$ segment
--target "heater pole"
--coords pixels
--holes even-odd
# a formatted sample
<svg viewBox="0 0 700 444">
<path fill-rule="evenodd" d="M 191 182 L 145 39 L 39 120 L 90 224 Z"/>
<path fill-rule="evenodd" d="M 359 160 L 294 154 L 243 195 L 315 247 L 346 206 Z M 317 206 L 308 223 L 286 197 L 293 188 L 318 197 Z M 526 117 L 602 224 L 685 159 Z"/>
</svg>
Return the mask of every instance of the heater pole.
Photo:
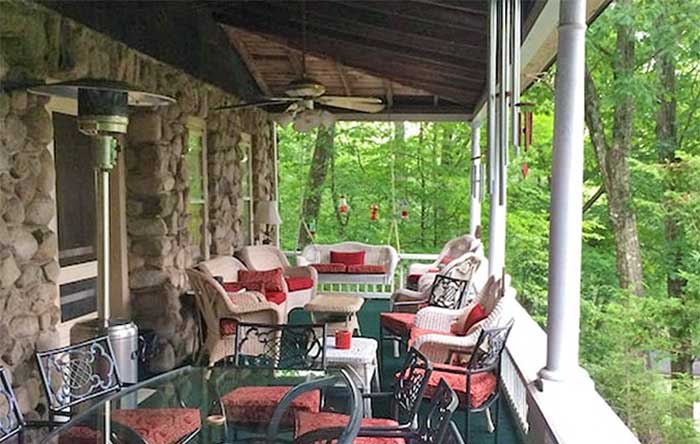
<svg viewBox="0 0 700 444">
<path fill-rule="evenodd" d="M 110 174 L 114 161 L 114 139 L 107 135 L 95 136 L 96 153 L 95 176 L 96 209 L 97 221 L 97 237 L 96 241 L 97 249 L 98 275 L 98 314 L 103 323 L 105 328 L 109 326 L 110 312 L 110 215 L 109 199 L 110 185 Z"/>
</svg>

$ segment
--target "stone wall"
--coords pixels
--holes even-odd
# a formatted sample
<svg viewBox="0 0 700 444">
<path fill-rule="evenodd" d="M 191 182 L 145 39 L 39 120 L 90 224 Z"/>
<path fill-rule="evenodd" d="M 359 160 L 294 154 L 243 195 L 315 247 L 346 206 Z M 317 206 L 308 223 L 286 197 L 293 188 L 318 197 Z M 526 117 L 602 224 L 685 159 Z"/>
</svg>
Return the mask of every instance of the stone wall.
<svg viewBox="0 0 700 444">
<path fill-rule="evenodd" d="M 257 110 L 209 112 L 210 107 L 235 102 L 235 98 L 54 13 L 24 1 L 3 2 L 3 12 L 0 16 L 0 81 L 61 80 L 89 77 L 123 80 L 142 88 L 175 97 L 178 104 L 162 109 L 141 110 L 132 114 L 123 154 L 126 160 L 128 260 L 132 315 L 143 327 L 155 329 L 160 339 L 162 352 L 155 363 L 157 369 L 170 368 L 192 352 L 194 335 L 193 307 L 182 304 L 180 296 L 187 285 L 184 269 L 192 263 L 190 239 L 187 226 L 188 174 L 183 157 L 186 138 L 185 124 L 190 116 L 202 117 L 207 123 L 211 248 L 212 254 L 231 254 L 237 245 L 240 229 L 239 195 L 240 171 L 235 146 L 241 130 L 250 133 L 254 139 L 255 186 L 257 196 L 268 197 L 272 192 L 270 127 L 263 112 Z M 19 92 L 0 97 L 0 277 L 0 364 L 10 370 L 25 412 L 36 408 L 40 398 L 32 354 L 44 338 L 50 339 L 59 320 L 57 238 L 49 227 L 55 213 L 55 199 L 50 195 L 56 183 L 53 160 L 47 148 L 52 139 L 51 115 L 45 109 L 46 99 Z"/>
<path fill-rule="evenodd" d="M 50 117 L 44 107 L 46 100 L 21 92 L 10 95 L 0 95 L 0 216 L 0 318 L 0 366 L 11 369 L 17 388 L 18 399 L 24 411 L 33 409 L 39 397 L 40 389 L 33 358 L 37 341 L 50 339 L 54 325 L 59 321 L 57 277 L 59 272 L 56 234 L 48 227 L 55 213 L 55 204 L 51 196 L 54 186 L 53 158 L 46 146 L 52 141 L 52 126 Z"/>
</svg>

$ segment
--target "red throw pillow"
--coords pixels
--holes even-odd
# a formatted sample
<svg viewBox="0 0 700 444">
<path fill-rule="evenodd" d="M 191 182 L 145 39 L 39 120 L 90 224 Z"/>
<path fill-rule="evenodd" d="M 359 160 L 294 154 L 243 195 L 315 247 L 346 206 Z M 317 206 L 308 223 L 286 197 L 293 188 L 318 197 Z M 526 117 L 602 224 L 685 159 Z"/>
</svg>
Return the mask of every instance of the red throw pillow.
<svg viewBox="0 0 700 444">
<path fill-rule="evenodd" d="M 356 265 L 364 265 L 365 257 L 365 251 L 350 252 L 346 252 L 332 251 L 331 249 L 330 256 L 330 263 L 341 263 L 347 266 Z"/>
<path fill-rule="evenodd" d="M 277 269 L 263 271 L 245 270 L 238 270 L 238 283 L 247 289 L 249 285 L 263 284 L 266 291 L 273 292 L 284 292 L 282 272 L 282 268 L 275 268 Z"/>
<path fill-rule="evenodd" d="M 480 304 L 476 304 L 468 313 L 467 316 L 460 316 L 450 327 L 450 332 L 455 335 L 461 336 L 465 336 L 471 327 L 480 321 L 487 318 L 488 314 Z"/>
</svg>

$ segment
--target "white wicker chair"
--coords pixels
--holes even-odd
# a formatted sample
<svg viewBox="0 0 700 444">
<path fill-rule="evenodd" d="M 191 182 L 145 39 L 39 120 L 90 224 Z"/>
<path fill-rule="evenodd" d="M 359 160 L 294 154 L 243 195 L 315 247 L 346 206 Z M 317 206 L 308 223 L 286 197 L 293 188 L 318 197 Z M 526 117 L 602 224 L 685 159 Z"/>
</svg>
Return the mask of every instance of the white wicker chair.
<svg viewBox="0 0 700 444">
<path fill-rule="evenodd" d="M 465 235 L 449 240 L 443 247 L 437 259 L 433 262 L 428 264 L 418 263 L 410 264 L 408 270 L 409 275 L 422 275 L 427 273 L 431 270 L 445 268 L 462 256 L 467 253 L 472 253 L 483 254 L 483 247 L 481 241 L 470 235 Z M 450 263 L 444 264 L 443 261 L 447 256 L 453 260 Z"/>
<path fill-rule="evenodd" d="M 203 263 L 192 269 L 187 270 L 188 277 L 195 294 L 196 303 L 206 325 L 206 336 L 203 348 L 208 352 L 210 365 L 229 355 L 233 355 L 235 346 L 234 335 L 222 335 L 221 326 L 221 321 L 225 319 L 235 319 L 242 322 L 257 323 L 282 324 L 286 322 L 286 307 L 268 301 L 261 293 L 254 291 L 237 294 L 235 298 L 231 298 L 213 276 L 222 276 L 224 280 L 236 281 L 238 270 L 246 267 L 233 257 L 218 257 Z"/>
<path fill-rule="evenodd" d="M 505 283 L 492 277 L 488 281 L 479 295 L 470 305 L 458 310 L 452 310 L 434 307 L 426 307 L 417 313 L 414 324 L 415 328 L 449 333 L 447 334 L 429 333 L 418 336 L 413 342 L 412 346 L 424 353 L 432 362 L 443 363 L 448 361 L 452 353 L 470 354 L 482 330 L 505 326 L 512 318 L 512 304 L 515 300 L 516 290 L 510 286 L 510 275 L 505 275 Z M 472 326 L 465 336 L 449 335 L 450 327 L 455 320 L 466 311 L 470 310 L 476 303 L 480 303 L 488 314 L 487 318 Z"/>
<path fill-rule="evenodd" d="M 291 267 L 285 255 L 277 247 L 267 245 L 245 246 L 237 254 L 249 269 L 263 271 L 282 267 L 284 278 L 309 278 L 314 282 L 311 288 L 292 291 L 288 291 L 286 283 L 282 282 L 287 296 L 287 313 L 296 308 L 302 308 L 315 296 L 318 279 L 317 271 L 313 267 L 305 266 Z"/>
<path fill-rule="evenodd" d="M 471 281 L 469 290 L 464 299 L 464 303 L 470 302 L 481 290 L 485 284 L 488 277 L 488 261 L 483 255 L 472 253 L 467 253 L 454 260 L 440 271 L 440 275 Z M 390 301 L 390 306 L 392 311 L 415 312 L 418 310 L 418 306 L 428 300 L 432 285 L 435 279 L 436 274 L 431 276 L 429 280 L 419 281 L 419 291 L 403 288 L 395 291 L 392 295 Z M 414 304 L 408 304 L 405 302 L 414 302 Z"/>
</svg>

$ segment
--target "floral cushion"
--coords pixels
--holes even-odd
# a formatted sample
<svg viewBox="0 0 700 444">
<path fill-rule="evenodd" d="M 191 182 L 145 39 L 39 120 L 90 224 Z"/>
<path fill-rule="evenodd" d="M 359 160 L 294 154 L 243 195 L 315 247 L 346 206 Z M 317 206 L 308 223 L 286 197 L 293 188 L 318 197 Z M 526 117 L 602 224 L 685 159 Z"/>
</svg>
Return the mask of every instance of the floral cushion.
<svg viewBox="0 0 700 444">
<path fill-rule="evenodd" d="M 227 418 L 234 422 L 251 424 L 268 423 L 281 399 L 293 388 L 290 386 L 279 386 L 259 387 L 240 387 L 223 396 L 221 400 L 224 406 Z M 294 398 L 288 411 L 282 421 L 283 425 L 291 425 L 294 421 L 293 415 L 295 411 L 319 412 L 320 402 L 320 393 L 318 390 L 304 393 Z"/>
<path fill-rule="evenodd" d="M 309 289 L 314 287 L 314 283 L 313 279 L 304 277 L 286 277 L 285 279 L 287 286 L 289 292 L 295 291 Z"/>
<path fill-rule="evenodd" d="M 318 263 L 316 264 L 311 264 L 312 267 L 316 269 L 318 273 L 345 273 L 347 269 L 347 265 L 340 263 Z"/>
<path fill-rule="evenodd" d="M 448 384 L 457 394 L 462 407 L 466 406 L 467 401 L 466 386 L 466 376 L 464 372 L 464 367 L 441 364 L 435 364 L 433 372 L 431 373 L 425 396 L 430 397 L 437 388 L 438 384 L 441 379 L 445 379 Z M 495 391 L 497 387 L 496 376 L 492 373 L 486 372 L 472 375 L 470 385 L 470 408 L 477 408 L 484 404 Z"/>
<path fill-rule="evenodd" d="M 224 319 L 220 319 L 219 323 L 220 335 L 222 337 L 230 336 L 235 335 L 237 322 L 236 319 L 226 318 Z"/>
<path fill-rule="evenodd" d="M 282 279 L 282 267 L 270 270 L 263 271 L 253 270 L 238 270 L 238 282 L 248 289 L 248 285 L 263 283 L 266 291 L 277 292 L 284 291 Z"/>
<path fill-rule="evenodd" d="M 327 412 L 314 413 L 303 411 L 297 411 L 295 415 L 295 438 L 318 429 L 329 427 L 346 427 L 349 420 L 349 415 Z M 352 442 L 355 444 L 404 444 L 404 439 L 395 437 L 358 437 Z M 376 418 L 362 418 L 361 427 L 397 427 L 398 423 L 394 420 L 390 419 Z"/>
<path fill-rule="evenodd" d="M 473 325 L 488 317 L 489 313 L 486 312 L 482 305 L 477 303 L 469 310 L 462 313 L 450 326 L 450 332 L 455 335 L 462 336 L 466 335 Z"/>
<path fill-rule="evenodd" d="M 380 326 L 396 334 L 408 337 L 410 333 L 410 331 L 414 324 L 416 315 L 412 313 L 390 312 L 388 313 L 380 313 Z"/>
<path fill-rule="evenodd" d="M 386 274 L 386 267 L 383 265 L 378 265 L 366 264 L 364 265 L 351 265 L 347 267 L 347 272 L 353 274 Z"/>
<path fill-rule="evenodd" d="M 162 409 L 120 409 L 112 411 L 112 420 L 116 423 L 128 427 L 150 444 L 171 444 L 199 429 L 201 425 L 199 409 L 173 408 L 164 408 Z M 100 432 L 85 426 L 76 426 L 58 440 L 60 444 L 94 444 L 99 442 Z"/>
</svg>

